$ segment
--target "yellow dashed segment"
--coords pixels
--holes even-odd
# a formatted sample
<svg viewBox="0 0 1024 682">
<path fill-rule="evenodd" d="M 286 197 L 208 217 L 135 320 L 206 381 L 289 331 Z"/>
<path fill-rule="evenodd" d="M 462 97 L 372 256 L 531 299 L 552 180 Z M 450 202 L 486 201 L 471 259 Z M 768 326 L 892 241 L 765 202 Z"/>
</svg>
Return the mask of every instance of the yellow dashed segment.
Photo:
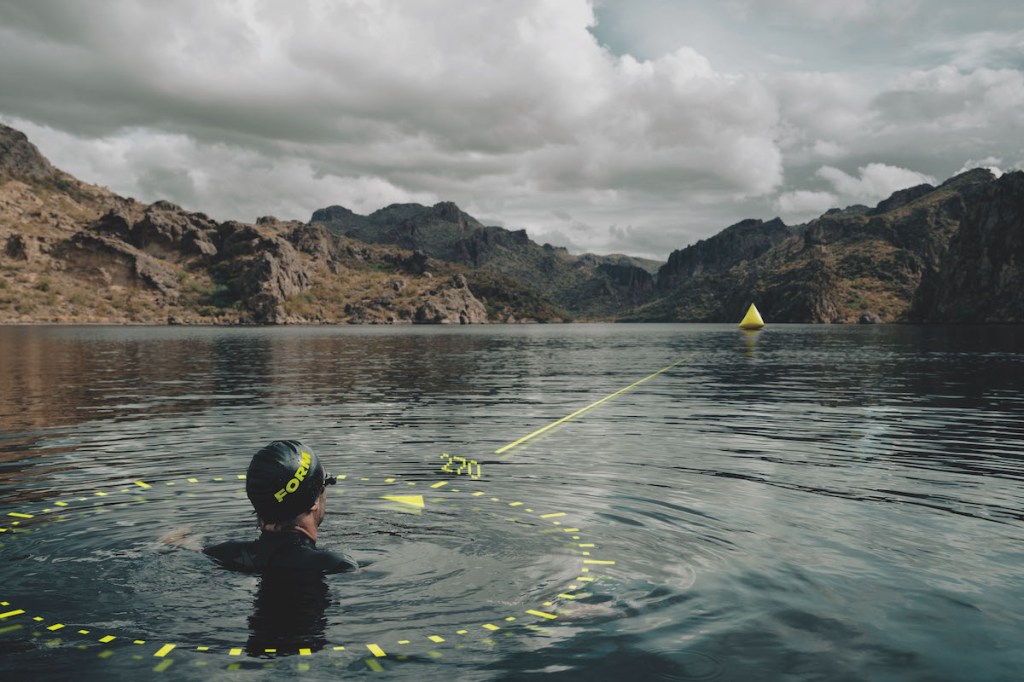
<svg viewBox="0 0 1024 682">
<path fill-rule="evenodd" d="M 133 641 L 133 644 L 139 645 L 143 645 L 147 643 L 145 642 L 147 641 L 138 639 Z"/>
<path fill-rule="evenodd" d="M 427 638 L 436 643 L 441 643 L 445 641 L 444 638 L 441 637 L 437 635 L 431 635 Z"/>
<path fill-rule="evenodd" d="M 596 544 L 590 543 L 581 543 L 577 545 L 581 548 L 594 548 Z"/>
<path fill-rule="evenodd" d="M 398 643 L 400 645 L 406 645 L 410 643 L 410 640 L 406 640 L 399 640 Z"/>
<path fill-rule="evenodd" d="M 540 518 L 547 519 L 561 517 L 565 516 L 567 514 L 564 512 L 557 512 L 553 513 L 544 514 L 540 515 Z"/>
<path fill-rule="evenodd" d="M 611 560 L 584 559 L 583 562 L 585 564 L 610 565 L 615 565 L 616 561 Z"/>
<path fill-rule="evenodd" d="M 300 648 L 298 653 L 302 656 L 308 656 L 312 654 L 312 652 L 310 648 Z"/>
<path fill-rule="evenodd" d="M 0 613 L 0 619 L 6 619 L 6 618 L 26 613 L 21 609 L 17 609 L 3 613 Z"/>
<path fill-rule="evenodd" d="M 206 652 L 210 650 L 208 646 L 196 646 L 196 651 Z"/>
<path fill-rule="evenodd" d="M 573 595 L 565 593 L 561 593 L 557 595 L 557 596 L 561 598 L 572 600 L 576 599 L 577 598 Z"/>
<path fill-rule="evenodd" d="M 177 646 L 173 644 L 164 644 L 155 654 L 154 652 L 154 657 L 164 657 Z"/>
<path fill-rule="evenodd" d="M 144 489 L 148 489 L 152 487 L 148 484 L 142 481 L 135 481 L 134 484 Z"/>
<path fill-rule="evenodd" d="M 61 623 L 57 623 L 55 624 L 47 627 L 47 630 L 52 631 L 56 631 L 64 628 L 66 626 L 65 625 Z"/>
<path fill-rule="evenodd" d="M 440 488 L 448 484 L 448 482 L 446 481 L 441 481 L 430 486 L 433 490 L 434 489 Z"/>
<path fill-rule="evenodd" d="M 99 642 L 104 643 L 108 643 L 115 640 L 117 638 L 114 636 L 110 635 L 106 635 L 98 640 Z"/>
<path fill-rule="evenodd" d="M 386 654 L 381 647 L 376 644 L 367 644 L 366 646 L 369 651 L 376 657 L 385 657 Z"/>
<path fill-rule="evenodd" d="M 20 518 L 29 519 L 34 518 L 33 515 L 15 512 L 11 512 L 7 515 L 16 518 Z"/>
<path fill-rule="evenodd" d="M 500 627 L 489 623 L 487 623 L 482 625 L 482 627 L 486 629 L 491 631 L 495 631 L 500 629 Z"/>
<path fill-rule="evenodd" d="M 190 483 L 197 483 L 200 481 L 196 478 L 189 478 L 186 480 Z"/>
<path fill-rule="evenodd" d="M 558 617 L 554 614 L 549 613 L 531 609 L 526 611 L 528 614 L 547 619 L 554 619 Z"/>
<path fill-rule="evenodd" d="M 334 646 L 333 649 L 335 651 L 341 651 L 345 650 L 345 647 L 343 646 Z"/>
<path fill-rule="evenodd" d="M 243 649 L 241 648 L 231 648 L 229 651 L 229 656 L 240 656 L 242 653 Z"/>
</svg>

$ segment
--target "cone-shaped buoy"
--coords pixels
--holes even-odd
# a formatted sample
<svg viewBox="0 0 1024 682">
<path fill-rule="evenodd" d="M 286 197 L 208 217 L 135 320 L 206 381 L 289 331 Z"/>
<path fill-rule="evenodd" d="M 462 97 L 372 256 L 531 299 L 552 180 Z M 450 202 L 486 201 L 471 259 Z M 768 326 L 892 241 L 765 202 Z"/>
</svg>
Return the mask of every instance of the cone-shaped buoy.
<svg viewBox="0 0 1024 682">
<path fill-rule="evenodd" d="M 752 303 L 739 325 L 740 329 L 753 330 L 764 328 L 765 324 L 755 305 Z"/>
</svg>

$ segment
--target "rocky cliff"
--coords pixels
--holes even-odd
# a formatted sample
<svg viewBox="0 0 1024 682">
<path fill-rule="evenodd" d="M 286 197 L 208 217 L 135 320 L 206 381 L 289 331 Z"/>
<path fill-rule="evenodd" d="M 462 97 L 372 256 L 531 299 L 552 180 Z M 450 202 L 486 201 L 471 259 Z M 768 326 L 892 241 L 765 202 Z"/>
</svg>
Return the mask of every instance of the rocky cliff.
<svg viewBox="0 0 1024 682">
<path fill-rule="evenodd" d="M 964 287 L 949 289 L 951 281 L 970 281 L 992 294 L 1003 292 L 1019 277 L 1019 260 L 992 261 L 983 284 L 966 274 L 987 258 L 976 254 L 978 240 L 990 239 L 991 249 L 1010 248 L 1019 243 L 1020 228 L 1011 198 L 1018 189 L 1010 180 L 996 182 L 989 171 L 975 169 L 936 187 L 924 185 L 897 192 L 873 209 L 861 206 L 832 210 L 805 225 L 787 228 L 778 221 L 744 221 L 709 239 L 673 253 L 657 275 L 658 296 L 624 317 L 629 320 L 700 321 L 739 321 L 750 302 L 756 302 L 765 320 L 777 322 L 895 322 L 916 319 L 968 321 L 964 309 L 986 310 L 979 319 L 1011 319 L 1010 312 Z M 1012 307 L 1019 298 L 1009 297 L 1004 305 Z"/>
<path fill-rule="evenodd" d="M 958 230 L 953 236 L 937 268 L 930 269 L 925 275 L 915 296 L 910 317 L 913 321 L 971 323 L 1024 323 L 1024 172 L 1016 171 L 1004 175 L 997 180 L 982 184 L 973 200 L 966 207 Z"/>
<path fill-rule="evenodd" d="M 495 321 L 561 320 L 564 313 L 542 300 L 523 299 L 516 283 L 488 276 L 479 278 L 492 302 L 486 303 L 474 294 L 475 273 L 416 252 L 395 247 L 370 245 L 330 233 L 320 225 L 261 218 L 254 224 L 216 220 L 161 200 L 149 206 L 81 182 L 53 167 L 21 133 L 0 125 L 0 322 L 259 323 L 345 323 L 469 324 Z"/>
</svg>

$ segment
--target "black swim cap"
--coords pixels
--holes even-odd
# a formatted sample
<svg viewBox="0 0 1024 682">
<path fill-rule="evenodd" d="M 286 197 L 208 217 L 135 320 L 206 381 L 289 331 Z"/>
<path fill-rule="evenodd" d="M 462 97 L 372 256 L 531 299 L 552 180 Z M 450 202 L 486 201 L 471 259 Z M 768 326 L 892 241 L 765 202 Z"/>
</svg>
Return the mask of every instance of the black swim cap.
<svg viewBox="0 0 1024 682">
<path fill-rule="evenodd" d="M 313 451 L 297 440 L 273 441 L 253 456 L 246 475 L 246 493 L 259 517 L 265 522 L 274 523 L 290 520 L 307 511 L 313 506 L 326 485 L 335 481 L 327 475 L 319 459 Z"/>
</svg>

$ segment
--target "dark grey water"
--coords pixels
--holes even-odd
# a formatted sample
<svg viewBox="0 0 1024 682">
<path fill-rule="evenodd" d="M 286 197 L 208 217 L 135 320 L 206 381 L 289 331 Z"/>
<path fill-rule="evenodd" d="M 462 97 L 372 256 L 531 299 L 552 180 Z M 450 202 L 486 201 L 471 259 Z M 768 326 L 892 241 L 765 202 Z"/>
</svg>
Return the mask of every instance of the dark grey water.
<svg viewBox="0 0 1024 682">
<path fill-rule="evenodd" d="M 412 679 L 764 680 L 1020 680 L 1024 669 L 1024 335 L 1019 327 L 983 328 L 773 326 L 754 336 L 720 325 L 570 326 L 382 329 L 0 328 L 0 619 L 0 671 L 44 679 L 196 678 L 227 674 L 259 680 L 286 673 L 309 679 L 384 675 Z M 361 572 L 298 585 L 275 584 L 217 569 L 198 553 L 157 543 L 161 533 L 184 526 L 207 543 L 255 535 L 239 475 L 258 446 L 282 437 L 304 439 L 344 480 L 332 491 L 320 546 L 345 548 L 367 566 Z M 505 453 L 496 450 L 677 361 L 676 366 Z M 421 495 L 424 508 L 381 499 Z M 458 456 L 479 464 L 457 475 Z"/>
</svg>

